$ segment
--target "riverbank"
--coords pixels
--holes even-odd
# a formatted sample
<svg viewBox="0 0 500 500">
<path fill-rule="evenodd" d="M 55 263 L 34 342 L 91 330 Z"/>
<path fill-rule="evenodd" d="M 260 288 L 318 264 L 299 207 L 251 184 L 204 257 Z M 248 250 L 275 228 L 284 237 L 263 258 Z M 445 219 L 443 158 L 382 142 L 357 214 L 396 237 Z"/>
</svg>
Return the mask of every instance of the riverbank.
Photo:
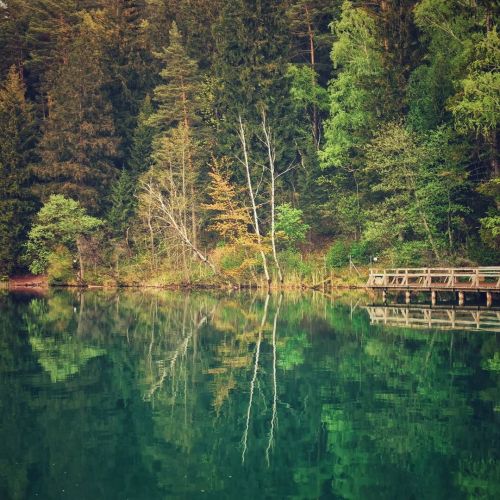
<svg viewBox="0 0 500 500">
<path fill-rule="evenodd" d="M 162 275 L 128 280 L 111 278 L 107 273 L 100 275 L 93 273 L 83 282 L 79 282 L 76 276 L 71 275 L 66 279 L 45 275 L 40 276 L 34 275 L 12 276 L 9 280 L 0 283 L 0 287 L 9 289 L 58 287 L 95 289 L 144 288 L 172 290 L 183 289 L 209 290 L 240 289 L 266 289 L 270 287 L 264 279 L 256 279 L 252 281 L 236 281 L 225 275 L 213 276 L 205 276 L 204 280 L 197 276 L 190 280 L 181 279 L 166 281 Z M 277 278 L 272 279 L 270 289 L 277 290 L 315 290 L 338 289 L 364 289 L 369 272 L 368 268 L 353 269 L 341 268 L 325 273 L 315 272 L 301 280 L 296 274 L 290 279 L 285 278 L 282 284 Z"/>
</svg>

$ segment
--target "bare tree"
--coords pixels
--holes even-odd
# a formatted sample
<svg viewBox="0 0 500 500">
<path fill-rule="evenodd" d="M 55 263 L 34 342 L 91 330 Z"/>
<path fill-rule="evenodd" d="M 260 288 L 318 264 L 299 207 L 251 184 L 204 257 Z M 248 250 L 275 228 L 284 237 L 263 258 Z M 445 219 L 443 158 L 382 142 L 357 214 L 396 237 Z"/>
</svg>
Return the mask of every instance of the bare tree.
<svg viewBox="0 0 500 500">
<path fill-rule="evenodd" d="M 275 218 L 275 197 L 276 171 L 275 167 L 276 153 L 275 147 L 272 138 L 271 128 L 267 125 L 265 112 L 262 110 L 262 126 L 264 137 L 264 141 L 267 151 L 271 183 L 270 188 L 270 199 L 271 221 L 271 225 L 270 236 L 274 261 L 276 266 L 280 283 L 283 284 L 284 279 L 279 261 L 277 256 L 276 243 Z"/>
<path fill-rule="evenodd" d="M 182 200 L 182 195 L 178 195 L 174 188 L 167 192 L 150 177 L 142 182 L 142 188 L 148 199 L 153 204 L 153 216 L 160 226 L 171 229 L 181 241 L 183 245 L 189 249 L 193 255 L 210 268 L 216 274 L 216 269 L 214 265 L 192 240 L 189 229 L 185 211 L 179 208 L 184 202 Z"/>
<path fill-rule="evenodd" d="M 268 288 L 271 286 L 271 279 L 268 268 L 267 259 L 263 248 L 262 247 L 262 235 L 261 233 L 255 197 L 255 192 L 252 184 L 249 159 L 248 153 L 248 149 L 244 126 L 240 115 L 238 116 L 239 126 L 238 135 L 241 143 L 243 155 L 243 160 L 240 160 L 245 168 L 247 183 L 251 204 L 253 219 L 253 223 L 259 247 L 265 276 Z"/>
</svg>

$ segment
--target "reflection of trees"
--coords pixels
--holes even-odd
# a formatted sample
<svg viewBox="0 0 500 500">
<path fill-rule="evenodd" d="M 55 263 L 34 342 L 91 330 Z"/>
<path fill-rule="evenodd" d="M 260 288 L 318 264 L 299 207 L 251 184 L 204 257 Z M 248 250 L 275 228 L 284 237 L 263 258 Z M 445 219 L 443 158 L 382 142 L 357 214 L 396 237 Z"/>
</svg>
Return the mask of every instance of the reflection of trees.
<svg viewBox="0 0 500 500">
<path fill-rule="evenodd" d="M 64 296 L 58 295 L 52 298 L 46 303 L 41 300 L 35 299 L 30 303 L 28 312 L 25 316 L 26 325 L 29 337 L 29 342 L 33 351 L 37 354 L 39 363 L 49 375 L 52 382 L 61 382 L 74 375 L 90 360 L 98 356 L 105 354 L 105 350 L 84 344 L 78 335 L 82 322 L 82 314 L 84 309 L 83 295 L 82 293 L 80 305 L 80 313 L 77 320 L 73 319 L 72 309 L 68 303 L 64 301 Z M 75 320 L 77 324 L 77 334 L 71 334 L 70 329 Z"/>
<path fill-rule="evenodd" d="M 1 298 L 0 347 L 0 418 L 0 437 L 5 451 L 0 451 L 0 498 L 24 498 L 30 496 L 30 477 L 38 476 L 37 491 L 46 498 L 56 497 L 62 488 L 74 498 L 108 497 L 137 498 L 194 497 L 204 490 L 214 497 L 233 497 L 265 490 L 269 496 L 299 498 L 420 497 L 498 497 L 498 453 L 490 444 L 498 441 L 500 432 L 493 424 L 500 397 L 498 336 L 373 328 L 363 310 L 320 296 L 266 296 L 186 294 L 175 292 L 57 293 L 46 298 L 18 304 Z M 48 455 L 55 465 L 42 469 Z M 30 375 L 16 379 L 16 370 Z M 21 437 L 18 425 L 28 430 Z"/>
<path fill-rule="evenodd" d="M 263 330 L 265 326 L 267 319 L 269 300 L 270 297 L 268 293 L 265 300 L 264 310 L 261 323 L 258 332 L 258 337 L 255 349 L 255 359 L 252 378 L 250 384 L 250 392 L 248 406 L 246 414 L 246 421 L 245 428 L 242 440 L 242 463 L 244 463 L 246 450 L 247 450 L 248 433 L 251 413 L 253 398 L 259 365 L 260 349 L 262 338 Z"/>
</svg>

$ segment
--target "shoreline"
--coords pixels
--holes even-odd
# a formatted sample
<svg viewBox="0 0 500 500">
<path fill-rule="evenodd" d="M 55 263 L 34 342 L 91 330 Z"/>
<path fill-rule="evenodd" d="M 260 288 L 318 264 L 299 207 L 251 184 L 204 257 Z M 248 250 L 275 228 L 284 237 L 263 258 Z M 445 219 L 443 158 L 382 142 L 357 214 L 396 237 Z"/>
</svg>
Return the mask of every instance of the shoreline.
<svg viewBox="0 0 500 500">
<path fill-rule="evenodd" d="M 220 291 L 229 290 L 233 291 L 244 290 L 257 290 L 284 291 L 288 290 L 301 291 L 349 290 L 368 290 L 364 284 L 343 284 L 323 286 L 319 287 L 314 285 L 304 283 L 300 284 L 296 284 L 272 285 L 269 287 L 258 284 L 239 284 L 231 285 L 227 284 L 195 283 L 187 284 L 183 283 L 161 284 L 124 284 L 110 285 L 88 284 L 81 285 L 75 284 L 50 284 L 46 281 L 41 282 L 37 282 L 17 284 L 14 282 L 4 282 L 0 284 L 0 288 L 9 291 L 61 289 L 100 290 L 141 289 L 174 290 L 209 290 Z"/>
</svg>

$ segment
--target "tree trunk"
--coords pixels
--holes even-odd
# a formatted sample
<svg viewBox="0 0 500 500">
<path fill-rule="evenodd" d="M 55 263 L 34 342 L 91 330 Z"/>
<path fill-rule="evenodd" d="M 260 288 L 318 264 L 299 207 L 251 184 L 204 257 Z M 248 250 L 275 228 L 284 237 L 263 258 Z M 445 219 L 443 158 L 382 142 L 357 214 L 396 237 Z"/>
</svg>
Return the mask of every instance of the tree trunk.
<svg viewBox="0 0 500 500">
<path fill-rule="evenodd" d="M 78 236 L 76 240 L 77 249 L 79 264 L 79 279 L 80 283 L 83 283 L 84 277 L 84 266 L 82 253 L 82 249 L 81 236 Z"/>
<path fill-rule="evenodd" d="M 272 145 L 271 130 L 266 124 L 266 117 L 264 111 L 262 114 L 262 126 L 264 134 L 265 142 L 267 148 L 269 165 L 271 180 L 270 198 L 271 212 L 271 240 L 273 256 L 278 273 L 280 283 L 283 284 L 284 279 L 277 255 L 275 232 L 275 155 L 275 151 Z"/>
<path fill-rule="evenodd" d="M 245 169 L 248 189 L 252 207 L 254 227 L 260 249 L 260 253 L 262 260 L 265 276 L 268 288 L 271 286 L 271 278 L 268 269 L 267 260 L 263 249 L 262 248 L 262 237 L 260 231 L 258 214 L 251 180 L 247 146 L 246 141 L 245 133 L 241 117 L 239 115 L 239 136 L 243 150 L 244 158 L 243 162 Z"/>
<path fill-rule="evenodd" d="M 491 150 L 491 168 L 492 174 L 494 178 L 498 178 L 500 174 L 500 170 L 498 161 L 498 157 L 497 134 L 497 130 L 492 131 Z"/>
<path fill-rule="evenodd" d="M 315 89 L 317 82 L 316 83 L 315 62 L 315 55 L 314 36 L 309 9 L 307 5 L 305 5 L 305 15 L 306 19 L 308 36 L 309 40 L 310 62 L 311 68 L 313 71 L 313 82 L 312 80 L 313 89 Z M 313 104 L 312 109 L 312 129 L 313 141 L 317 149 L 319 149 L 319 133 L 318 110 L 316 104 Z"/>
</svg>

